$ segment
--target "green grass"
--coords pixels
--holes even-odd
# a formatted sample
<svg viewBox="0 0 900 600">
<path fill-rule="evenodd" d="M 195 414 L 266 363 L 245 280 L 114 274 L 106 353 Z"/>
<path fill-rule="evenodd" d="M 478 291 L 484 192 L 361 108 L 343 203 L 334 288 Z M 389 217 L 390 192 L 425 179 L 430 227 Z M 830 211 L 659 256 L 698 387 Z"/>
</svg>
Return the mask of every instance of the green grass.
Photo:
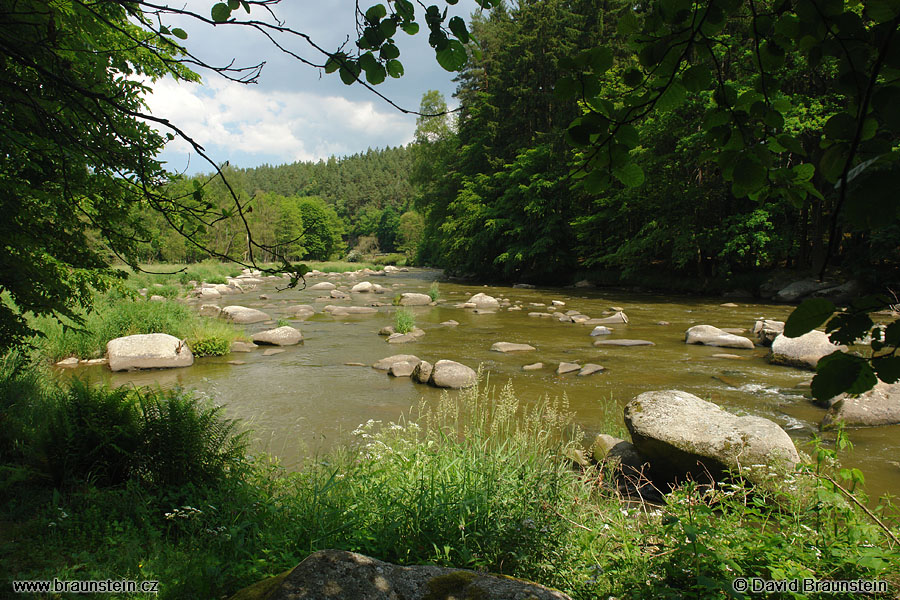
<svg viewBox="0 0 900 600">
<path fill-rule="evenodd" d="M 726 598 L 734 577 L 896 580 L 900 558 L 879 528 L 823 476 L 829 473 L 841 480 L 831 452 L 807 474 L 796 474 L 784 484 L 809 488 L 809 494 L 776 494 L 727 483 L 707 490 L 689 486 L 670 495 L 665 507 L 626 503 L 599 483 L 608 475 L 593 468 L 575 470 L 564 457 L 582 440 L 564 399 L 521 405 L 509 385 L 498 391 L 487 384 L 420 405 L 404 421 L 388 424 L 370 421 L 353 432 L 355 441 L 307 463 L 297 472 L 287 472 L 265 456 L 242 456 L 242 440 L 215 407 L 178 393 L 116 391 L 81 386 L 49 393 L 19 365 L 0 367 L 0 417 L 8 427 L 0 430 L 4 451 L 1 469 L 17 474 L 16 485 L 0 486 L 0 506 L 7 516 L 0 532 L 0 571 L 25 579 L 153 579 L 161 581 L 160 599 L 226 597 L 243 587 L 294 566 L 312 551 L 327 548 L 346 549 L 401 564 L 435 564 L 478 569 L 529 579 L 560 589 L 575 598 Z M 54 429 L 55 446 L 74 450 L 55 467 L 43 457 L 47 428 L 62 413 L 73 425 Z M 9 390 L 34 390 L 34 396 L 11 413 Z M 884 505 L 877 514 L 897 534 L 897 510 Z M 63 468 L 64 478 L 47 475 L 53 468 Z M 118 483 L 105 474 L 120 473 Z"/>
<path fill-rule="evenodd" d="M 161 284 L 165 286 L 176 286 L 180 289 L 191 281 L 214 283 L 225 283 L 225 278 L 239 275 L 243 267 L 230 263 L 226 263 L 210 260 L 198 263 L 188 264 L 175 264 L 157 263 L 141 265 L 142 271 L 135 271 L 128 267 L 119 267 L 128 274 L 126 285 L 133 290 L 148 288 L 150 294 L 160 293 L 154 289 L 154 284 Z"/>
<path fill-rule="evenodd" d="M 440 293 L 439 284 L 437 281 L 433 281 L 429 288 L 428 294 L 432 302 L 436 302 L 440 297 Z"/>
<path fill-rule="evenodd" d="M 412 311 L 407 308 L 399 308 L 395 314 L 395 323 L 394 328 L 396 332 L 403 334 L 411 332 L 416 327 L 415 317 Z"/>
<path fill-rule="evenodd" d="M 175 301 L 157 302 L 146 300 L 138 296 L 134 299 L 112 293 L 96 298 L 94 310 L 83 315 L 84 321 L 81 325 L 62 323 L 50 317 L 33 318 L 33 326 L 44 335 L 35 340 L 38 350 L 47 360 L 54 361 L 73 356 L 83 359 L 103 356 L 108 340 L 128 335 L 152 333 L 166 333 L 186 340 L 192 351 L 197 347 L 196 356 L 208 355 L 211 347 L 211 341 L 218 340 L 217 354 L 227 353 L 227 349 L 231 342 L 240 336 L 240 331 L 225 322 L 200 316 L 188 306 Z"/>
</svg>

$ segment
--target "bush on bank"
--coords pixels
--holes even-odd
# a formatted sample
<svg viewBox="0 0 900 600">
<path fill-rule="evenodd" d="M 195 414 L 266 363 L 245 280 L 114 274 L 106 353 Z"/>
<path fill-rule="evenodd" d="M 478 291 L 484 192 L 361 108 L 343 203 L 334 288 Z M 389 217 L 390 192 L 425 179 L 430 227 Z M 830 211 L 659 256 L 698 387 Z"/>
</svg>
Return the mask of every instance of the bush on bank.
<svg viewBox="0 0 900 600">
<path fill-rule="evenodd" d="M 886 533 L 829 482 L 807 475 L 795 476 L 812 488 L 808 494 L 770 494 L 725 484 L 709 490 L 687 487 L 671 494 L 665 507 L 628 503 L 600 485 L 604 472 L 572 469 L 564 457 L 580 438 L 564 400 L 523 407 L 509 385 L 496 393 L 487 385 L 421 405 L 407 420 L 394 424 L 365 423 L 353 433 L 354 441 L 308 463 L 297 472 L 286 472 L 267 456 L 249 456 L 236 429 L 214 406 L 180 392 L 118 391 L 77 384 L 60 390 L 44 381 L 16 357 L 7 357 L 0 367 L 0 419 L 9 426 L 0 430 L 0 462 L 7 477 L 0 479 L 0 501 L 11 525 L 0 531 L 0 571 L 22 579 L 97 579 L 109 577 L 160 581 L 160 598 L 208 598 L 225 596 L 264 577 L 280 573 L 317 549 L 339 548 L 405 564 L 430 563 L 487 570 L 531 579 L 561 589 L 576 598 L 728 598 L 735 577 L 896 580 L 899 558 Z M 896 512 L 885 505 L 878 514 L 897 535 Z M 827 452 L 820 468 L 829 473 Z"/>
</svg>

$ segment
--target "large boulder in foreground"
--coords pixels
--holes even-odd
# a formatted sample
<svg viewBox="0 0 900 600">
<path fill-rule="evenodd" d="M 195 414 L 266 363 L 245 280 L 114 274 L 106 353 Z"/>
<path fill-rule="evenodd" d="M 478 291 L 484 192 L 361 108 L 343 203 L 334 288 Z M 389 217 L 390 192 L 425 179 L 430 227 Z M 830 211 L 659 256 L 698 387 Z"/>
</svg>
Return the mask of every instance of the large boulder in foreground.
<svg viewBox="0 0 900 600">
<path fill-rule="evenodd" d="M 774 364 L 779 364 L 801 368 L 815 370 L 817 364 L 820 359 L 839 350 L 844 351 L 846 347 L 833 344 L 824 332 L 814 330 L 795 338 L 789 338 L 782 334 L 777 336 L 772 343 L 772 352 L 768 360 Z"/>
<path fill-rule="evenodd" d="M 633 443 L 638 452 L 650 461 L 656 478 L 661 481 L 671 482 L 683 479 L 688 474 L 696 480 L 720 479 L 726 470 L 739 471 L 751 481 L 758 482 L 767 480 L 770 465 L 778 469 L 794 467 L 800 460 L 797 450 L 787 433 L 775 423 L 765 418 L 752 416 L 736 416 L 711 403 L 683 391 L 669 390 L 642 393 L 625 406 L 625 423 L 631 434 Z"/>
<path fill-rule="evenodd" d="M 303 339 L 301 332 L 295 328 L 290 326 L 284 326 L 259 332 L 253 335 L 251 339 L 255 343 L 282 346 L 286 346 L 299 344 Z"/>
<path fill-rule="evenodd" d="M 690 344 L 699 344 L 717 347 L 724 347 L 746 349 L 753 349 L 755 344 L 748 338 L 730 333 L 713 326 L 707 325 L 698 325 L 690 328 L 686 331 L 685 338 L 685 343 Z"/>
<path fill-rule="evenodd" d="M 444 388 L 457 389 L 469 387 L 473 385 L 477 382 L 477 373 L 471 368 L 455 361 L 449 360 L 439 360 L 434 364 L 429 383 L 437 387 Z"/>
<path fill-rule="evenodd" d="M 134 369 L 168 368 L 187 367 L 193 364 L 193 356 L 190 349 L 184 341 L 171 335 L 160 333 L 127 336 L 113 339 L 107 343 L 107 353 L 109 368 L 113 371 L 120 371 Z"/>
<path fill-rule="evenodd" d="M 271 320 L 269 315 L 256 309 L 240 306 L 228 306 L 222 309 L 222 316 L 227 319 L 235 323 L 244 324 L 249 324 Z"/>
<path fill-rule="evenodd" d="M 891 425 L 900 423 L 900 383 L 890 384 L 879 381 L 873 389 L 854 398 L 846 394 L 842 394 L 832 400 L 831 409 L 822 422 L 825 427 L 839 421 L 848 426 L 872 426 Z"/>
<path fill-rule="evenodd" d="M 322 550 L 312 554 L 290 571 L 262 581 L 235 594 L 230 600 L 292 600 L 296 599 L 385 600 L 448 600 L 452 599 L 519 600 L 570 600 L 566 594 L 537 584 L 507 576 L 497 576 L 479 572 L 428 565 L 404 567 L 380 561 L 360 554 L 337 550 Z"/>
</svg>

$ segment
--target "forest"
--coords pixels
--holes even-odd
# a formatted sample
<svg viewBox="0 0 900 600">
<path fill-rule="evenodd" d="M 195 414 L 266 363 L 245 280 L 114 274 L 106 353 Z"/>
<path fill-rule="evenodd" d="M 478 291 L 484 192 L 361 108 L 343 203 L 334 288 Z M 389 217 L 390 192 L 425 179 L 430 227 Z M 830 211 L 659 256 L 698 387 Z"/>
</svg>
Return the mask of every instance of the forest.
<svg viewBox="0 0 900 600">
<path fill-rule="evenodd" d="M 656 111 L 617 130 L 617 151 L 627 153 L 638 179 L 617 176 L 600 190 L 585 175 L 579 118 L 597 118 L 585 101 L 570 93 L 582 68 L 573 59 L 601 45 L 612 49 L 607 68 L 594 82 L 597 102 L 624 105 L 626 82 L 640 67 L 620 16 L 629 12 L 629 3 L 576 1 L 549 0 L 540 2 L 503 3 L 469 25 L 480 46 L 457 75 L 458 112 L 419 118 L 415 141 L 407 147 L 383 149 L 314 163 L 224 169 L 229 182 L 252 202 L 251 228 L 258 240 L 292 260 L 345 254 L 363 242 L 362 251 L 404 252 L 411 263 L 445 268 L 451 274 L 514 282 L 568 284 L 585 277 L 607 284 L 645 282 L 661 288 L 720 289 L 733 283 L 756 287 L 774 268 L 819 274 L 825 268 L 878 285 L 895 285 L 900 248 L 900 215 L 895 202 L 861 202 L 842 207 L 839 187 L 821 168 L 833 146 L 824 134 L 838 130 L 849 95 L 841 89 L 842 70 L 836 59 L 780 50 L 760 62 L 754 27 L 769 26 L 775 39 L 801 26 L 773 10 L 765 22 L 740 9 L 719 31 L 712 58 L 735 106 L 727 107 L 710 84 L 710 73 L 693 66 L 683 74 L 684 81 L 660 100 Z M 892 154 L 898 139 L 884 94 L 874 99 L 875 115 L 867 121 L 864 141 L 883 156 Z M 308 198 L 327 214 L 329 243 L 288 243 L 304 234 L 291 198 Z M 146 260 L 199 260 L 200 249 L 187 250 L 161 222 L 145 255 Z M 201 241 L 226 255 L 244 247 L 224 222 Z M 424 115 L 446 113 L 446 100 L 434 91 L 424 94 L 420 111 Z M 221 207 L 231 201 L 213 177 L 204 197 Z M 760 63 L 778 85 L 760 92 Z M 765 191 L 752 187 L 763 162 L 768 170 Z M 877 186 L 892 170 L 882 170 L 857 188 Z M 765 156 L 745 158 L 755 143 L 767 148 Z M 724 106 L 739 118 L 734 136 Z M 886 119 L 876 132 L 876 116 Z M 177 194 L 187 182 L 172 185 Z M 791 185 L 778 185 L 786 175 Z"/>
</svg>

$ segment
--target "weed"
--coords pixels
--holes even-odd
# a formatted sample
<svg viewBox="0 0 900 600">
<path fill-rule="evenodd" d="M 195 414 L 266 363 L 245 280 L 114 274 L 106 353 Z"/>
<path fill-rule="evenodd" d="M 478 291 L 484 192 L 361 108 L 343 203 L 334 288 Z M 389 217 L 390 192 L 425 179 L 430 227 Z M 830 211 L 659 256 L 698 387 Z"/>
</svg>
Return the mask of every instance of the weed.
<svg viewBox="0 0 900 600">
<path fill-rule="evenodd" d="M 437 281 L 433 281 L 428 291 L 428 294 L 432 302 L 436 301 L 440 298 L 440 294 L 439 285 Z"/>
<path fill-rule="evenodd" d="M 410 309 L 406 308 L 399 308 L 395 314 L 395 324 L 394 328 L 397 333 L 405 334 L 411 332 L 416 326 L 414 313 Z"/>
</svg>

